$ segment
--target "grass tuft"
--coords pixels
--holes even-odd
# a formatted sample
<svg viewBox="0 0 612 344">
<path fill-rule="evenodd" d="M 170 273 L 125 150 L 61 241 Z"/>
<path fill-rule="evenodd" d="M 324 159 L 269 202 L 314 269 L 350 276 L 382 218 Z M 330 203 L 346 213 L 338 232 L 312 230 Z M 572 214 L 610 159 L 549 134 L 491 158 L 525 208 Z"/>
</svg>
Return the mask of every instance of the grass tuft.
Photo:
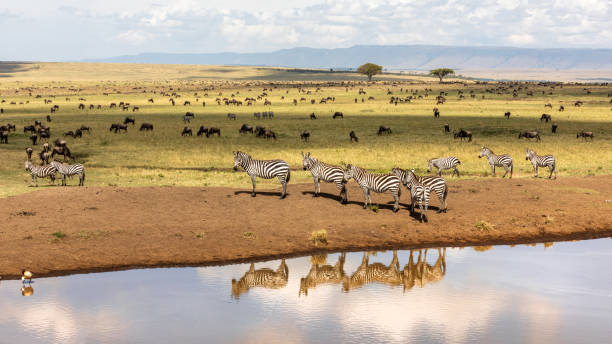
<svg viewBox="0 0 612 344">
<path fill-rule="evenodd" d="M 493 225 L 483 220 L 479 220 L 481 221 L 475 222 L 477 223 L 473 226 L 477 229 L 481 231 L 491 231 L 489 230 L 493 229 Z"/>
<path fill-rule="evenodd" d="M 324 229 L 320 230 L 314 231 L 311 234 L 311 241 L 316 245 L 320 244 L 324 244 L 326 245 L 328 243 L 327 238 L 327 231 Z"/>
</svg>

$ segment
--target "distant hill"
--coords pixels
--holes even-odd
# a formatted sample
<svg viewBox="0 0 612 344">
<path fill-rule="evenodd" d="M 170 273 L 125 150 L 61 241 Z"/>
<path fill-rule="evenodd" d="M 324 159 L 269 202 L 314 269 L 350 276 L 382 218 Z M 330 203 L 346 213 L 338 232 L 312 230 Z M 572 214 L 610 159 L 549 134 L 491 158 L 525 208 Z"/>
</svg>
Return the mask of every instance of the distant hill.
<svg viewBox="0 0 612 344">
<path fill-rule="evenodd" d="M 146 53 L 99 59 L 86 60 L 86 62 L 152 63 L 157 64 L 195 64 L 228 65 L 278 66 L 304 68 L 354 68 L 368 61 L 383 65 L 386 69 L 425 70 L 444 66 L 460 70 L 489 69 L 542 69 L 565 70 L 612 70 L 612 49 L 537 49 L 506 47 L 463 47 L 420 45 L 400 45 L 396 46 L 355 46 L 348 48 L 329 49 L 299 48 L 287 49 L 264 53 L 213 53 L 209 54 L 189 53 L 185 54 L 173 53 Z"/>
</svg>

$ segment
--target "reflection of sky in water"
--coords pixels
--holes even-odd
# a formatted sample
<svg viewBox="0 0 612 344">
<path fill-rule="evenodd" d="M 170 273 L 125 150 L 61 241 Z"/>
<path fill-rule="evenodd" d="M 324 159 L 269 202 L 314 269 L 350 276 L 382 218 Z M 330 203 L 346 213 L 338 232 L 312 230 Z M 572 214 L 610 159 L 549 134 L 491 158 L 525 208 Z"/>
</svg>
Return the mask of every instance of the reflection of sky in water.
<svg viewBox="0 0 612 344">
<path fill-rule="evenodd" d="M 495 247 L 485 252 L 476 252 L 472 249 L 448 249 L 446 253 L 446 274 L 441 281 L 404 291 L 403 285 L 392 287 L 382 284 L 371 284 L 342 293 L 342 284 L 324 284 L 308 290 L 308 295 L 299 295 L 300 278 L 307 275 L 311 267 L 310 257 L 288 259 L 289 280 L 285 288 L 278 289 L 252 288 L 237 300 L 231 298 L 231 280 L 241 278 L 249 268 L 249 264 L 220 267 L 137 270 L 36 279 L 32 297 L 21 297 L 20 281 L 0 281 L 0 343 L 43 342 L 81 343 L 86 342 L 284 342 L 402 342 L 411 341 L 434 342 L 607 342 L 612 333 L 612 274 L 608 273 L 612 255 L 612 240 L 600 240 L 558 244 L 546 249 L 541 246 Z M 349 277 L 361 264 L 362 253 L 348 253 L 343 269 Z M 371 255 L 369 263 L 380 262 L 387 266 L 392 261 L 392 251 Z M 256 270 L 265 267 L 276 270 L 281 260 L 255 264 Z M 409 251 L 399 251 L 400 270 L 408 263 Z M 436 249 L 428 251 L 428 263 L 433 265 L 438 257 Z M 326 263 L 334 266 L 340 254 L 329 254 Z"/>
</svg>

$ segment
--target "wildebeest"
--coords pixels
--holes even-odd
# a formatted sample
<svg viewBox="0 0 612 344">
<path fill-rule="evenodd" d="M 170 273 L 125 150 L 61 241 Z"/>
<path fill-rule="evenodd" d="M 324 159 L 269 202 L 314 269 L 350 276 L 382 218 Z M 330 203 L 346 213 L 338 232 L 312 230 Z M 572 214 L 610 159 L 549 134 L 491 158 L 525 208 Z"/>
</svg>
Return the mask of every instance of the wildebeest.
<svg viewBox="0 0 612 344">
<path fill-rule="evenodd" d="M 66 136 L 64 137 L 69 136 L 74 138 L 74 132 L 72 131 L 67 131 L 66 133 L 65 131 L 63 135 Z"/>
<path fill-rule="evenodd" d="M 190 101 L 185 101 L 184 104 L 184 106 L 191 105 Z"/>
<path fill-rule="evenodd" d="M 575 102 L 574 105 L 575 107 L 579 107 L 584 104 L 583 103 L 583 102 L 579 100 Z"/>
<path fill-rule="evenodd" d="M 54 147 L 51 156 L 53 159 L 56 154 L 59 155 L 63 155 L 63 159 L 66 160 L 66 158 L 73 159 L 73 157 L 68 147 L 67 146 L 64 146 L 60 147 Z"/>
<path fill-rule="evenodd" d="M 50 115 L 47 115 L 46 117 L 46 121 L 49 122 L 53 121 L 52 120 Z"/>
<path fill-rule="evenodd" d="M 128 125 L 126 124 L 132 123 L 130 124 L 135 125 L 135 118 L 131 117 L 125 117 L 123 124 Z"/>
<path fill-rule="evenodd" d="M 43 165 L 49 164 L 49 159 L 51 155 L 50 153 L 44 150 L 39 153 L 39 159 L 41 160 L 41 164 L 45 164 Z"/>
<path fill-rule="evenodd" d="M 556 123 L 553 123 L 552 126 L 552 133 L 556 133 L 558 126 Z"/>
<path fill-rule="evenodd" d="M 580 136 L 583 140 L 587 140 L 585 139 L 590 138 L 592 140 L 594 139 L 594 135 L 593 132 L 589 132 L 581 131 L 582 132 L 578 132 L 576 138 L 580 138 Z"/>
<path fill-rule="evenodd" d="M 121 130 L 125 130 L 123 131 L 127 133 L 127 125 L 123 124 L 120 124 L 116 123 L 111 125 L 109 131 L 113 131 L 114 129 L 114 133 L 118 133 Z"/>
<path fill-rule="evenodd" d="M 308 142 L 311 134 L 310 133 L 309 131 L 305 130 L 300 134 L 301 140 L 302 140 L 306 142 Z"/>
<path fill-rule="evenodd" d="M 207 138 L 215 134 L 220 137 L 220 128 L 212 127 L 210 127 L 206 133 L 206 136 Z"/>
<path fill-rule="evenodd" d="M 151 99 L 148 99 L 149 104 L 150 103 L 154 103 L 154 99 L 153 98 L 149 98 Z"/>
<path fill-rule="evenodd" d="M 76 129 L 74 133 L 74 136 L 72 137 L 77 138 L 82 138 L 82 130 L 78 129 Z"/>
<path fill-rule="evenodd" d="M 338 118 L 342 118 L 343 120 L 343 113 L 341 112 L 335 112 L 332 118 L 334 119 Z"/>
<path fill-rule="evenodd" d="M 80 110 L 84 110 L 85 108 L 85 104 L 81 103 L 80 105 L 79 103 L 78 109 Z"/>
<path fill-rule="evenodd" d="M 206 135 L 208 132 L 208 128 L 207 128 L 204 126 L 200 126 L 199 131 L 198 129 L 197 136 L 199 136 Z"/>
<path fill-rule="evenodd" d="M 255 133 L 256 137 L 263 137 L 265 134 L 266 128 L 258 125 L 255 129 Z"/>
<path fill-rule="evenodd" d="M 31 125 L 27 125 L 29 126 L 24 126 L 24 133 L 28 132 L 28 131 L 32 132 L 36 132 L 36 130 L 35 126 Z"/>
<path fill-rule="evenodd" d="M 31 140 L 33 145 L 37 145 L 38 136 L 35 132 L 33 133 L 32 133 L 29 139 Z"/>
<path fill-rule="evenodd" d="M 354 142 L 358 142 L 358 138 L 353 130 L 349 134 L 350 139 L 351 143 Z"/>
<path fill-rule="evenodd" d="M 540 121 L 545 120 L 547 122 L 548 122 L 552 120 L 552 116 L 548 114 L 542 114 L 540 120 Z"/>
<path fill-rule="evenodd" d="M 518 139 L 525 138 L 529 139 L 534 138 L 537 140 L 535 141 L 541 141 L 538 131 L 526 131 L 519 133 Z"/>
<path fill-rule="evenodd" d="M 27 158 L 29 160 L 31 160 L 32 152 L 33 154 L 33 149 L 30 147 L 28 147 L 24 150 L 26 150 Z"/>
<path fill-rule="evenodd" d="M 239 130 L 239 133 L 242 134 L 243 134 L 248 132 L 253 133 L 253 127 L 247 124 L 243 124 Z"/>
<path fill-rule="evenodd" d="M 192 136 L 192 129 L 186 126 L 186 128 L 185 126 L 181 133 L 181 136 Z"/>
<path fill-rule="evenodd" d="M 436 107 L 434 107 L 433 110 L 434 117 L 438 118 L 440 117 L 440 113 L 438 108 Z"/>
<path fill-rule="evenodd" d="M 562 105 L 560 106 L 558 111 L 562 112 L 563 110 L 564 112 L 564 106 Z"/>
<path fill-rule="evenodd" d="M 547 103 L 543 106 L 545 107 L 552 108 L 552 105 L 549 103 Z"/>
<path fill-rule="evenodd" d="M 34 122 L 34 126 L 41 126 L 42 124 L 42 122 L 38 120 L 35 120 Z"/>
<path fill-rule="evenodd" d="M 266 129 L 264 135 L 266 139 L 269 139 L 271 138 L 275 140 L 277 139 L 275 132 L 272 131 L 272 130 Z"/>
<path fill-rule="evenodd" d="M 153 125 L 149 123 L 142 123 L 140 128 L 139 131 L 152 131 L 153 129 Z"/>
<path fill-rule="evenodd" d="M 450 131 L 450 126 L 447 122 L 445 125 L 444 123 L 444 131 L 445 133 L 449 133 Z"/>
<path fill-rule="evenodd" d="M 380 126 L 377 134 L 380 136 L 381 135 L 384 133 L 387 134 L 391 134 L 392 132 L 390 127 L 386 126 Z"/>
<path fill-rule="evenodd" d="M 88 131 L 86 132 L 90 133 L 90 127 L 83 125 L 79 128 L 82 132 L 84 131 Z"/>
<path fill-rule="evenodd" d="M 230 113 L 227 114 L 227 119 L 230 120 L 236 120 L 237 118 L 236 114 Z"/>
<path fill-rule="evenodd" d="M 314 112 L 310 114 L 310 119 L 313 120 L 317 119 L 317 117 Z"/>
<path fill-rule="evenodd" d="M 508 119 L 510 118 L 511 114 L 511 113 L 512 112 L 508 111 L 504 113 L 504 116 Z"/>
<path fill-rule="evenodd" d="M 8 144 L 8 132 L 4 131 L 0 131 L 0 143 L 3 143 Z"/>
<path fill-rule="evenodd" d="M 472 140 L 472 133 L 463 129 L 460 129 L 460 131 L 454 133 L 454 139 L 460 138 L 463 141 L 466 137 L 470 143 Z"/>
<path fill-rule="evenodd" d="M 133 106 L 132 112 L 135 112 L 139 110 L 139 107 L 137 106 Z"/>
</svg>

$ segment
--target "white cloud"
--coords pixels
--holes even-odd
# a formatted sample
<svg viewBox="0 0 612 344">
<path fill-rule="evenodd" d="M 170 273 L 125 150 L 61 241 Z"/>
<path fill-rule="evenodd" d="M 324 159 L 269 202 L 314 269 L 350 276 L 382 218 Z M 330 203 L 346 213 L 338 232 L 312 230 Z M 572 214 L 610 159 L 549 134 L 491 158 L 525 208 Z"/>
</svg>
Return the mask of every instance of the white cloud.
<svg viewBox="0 0 612 344">
<path fill-rule="evenodd" d="M 117 37 L 119 39 L 126 42 L 133 44 L 142 44 L 153 37 L 153 35 L 147 32 L 142 31 L 138 30 L 128 30 L 128 31 L 120 33 Z"/>
</svg>

